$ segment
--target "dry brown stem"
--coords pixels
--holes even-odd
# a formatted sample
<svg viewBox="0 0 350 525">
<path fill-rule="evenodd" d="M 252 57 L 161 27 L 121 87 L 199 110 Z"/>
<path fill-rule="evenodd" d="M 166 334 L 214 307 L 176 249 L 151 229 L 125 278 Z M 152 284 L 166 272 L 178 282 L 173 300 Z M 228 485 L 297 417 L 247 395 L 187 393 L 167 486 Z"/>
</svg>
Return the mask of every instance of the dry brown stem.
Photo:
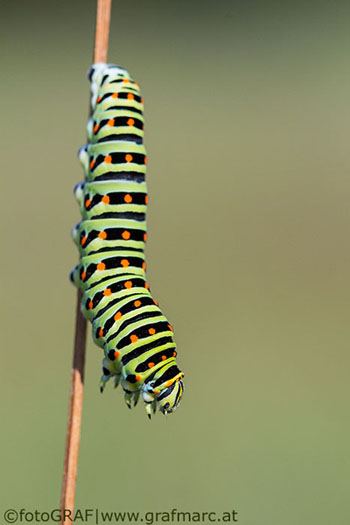
<svg viewBox="0 0 350 525">
<path fill-rule="evenodd" d="M 84 373 L 86 338 L 86 321 L 81 312 L 80 307 L 82 297 L 82 293 L 79 289 L 77 296 L 77 301 L 75 335 L 74 349 L 72 371 L 69 409 L 66 442 L 64 468 L 61 499 L 61 508 L 62 516 L 61 525 L 71 523 L 70 519 L 64 519 L 64 511 L 70 511 L 73 515 L 74 509 L 76 485 L 81 428 L 82 410 L 84 387 Z M 107 62 L 108 42 L 111 8 L 111 0 L 97 0 L 97 11 L 94 56 L 94 62 Z"/>
</svg>

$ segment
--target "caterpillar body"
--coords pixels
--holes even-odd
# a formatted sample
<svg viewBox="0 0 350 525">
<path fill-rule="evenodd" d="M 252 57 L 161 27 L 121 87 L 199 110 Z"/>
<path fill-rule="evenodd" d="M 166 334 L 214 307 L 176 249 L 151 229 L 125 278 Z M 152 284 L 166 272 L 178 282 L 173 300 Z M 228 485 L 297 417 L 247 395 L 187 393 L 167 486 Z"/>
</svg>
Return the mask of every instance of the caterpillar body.
<svg viewBox="0 0 350 525">
<path fill-rule="evenodd" d="M 104 350 L 100 388 L 102 393 L 108 380 L 113 376 L 116 387 L 121 382 L 128 408 L 136 405 L 141 394 L 149 419 L 157 407 L 165 414 L 174 411 L 179 404 L 184 390 L 183 375 L 176 363 L 176 347 L 173 336 L 173 329 L 152 296 L 146 278 L 146 267 L 144 251 L 146 239 L 146 211 L 148 199 L 145 179 L 146 169 L 146 152 L 143 143 L 143 102 L 138 85 L 124 68 L 111 64 L 97 63 L 90 68 L 88 77 L 91 83 L 91 104 L 92 112 L 87 127 L 88 143 L 79 149 L 79 158 L 85 173 L 85 181 L 77 184 L 74 191 L 83 219 L 73 228 L 72 236 L 79 249 L 80 261 L 71 274 L 71 280 L 82 292 L 81 311 L 92 324 L 92 332 L 95 343 Z"/>
</svg>

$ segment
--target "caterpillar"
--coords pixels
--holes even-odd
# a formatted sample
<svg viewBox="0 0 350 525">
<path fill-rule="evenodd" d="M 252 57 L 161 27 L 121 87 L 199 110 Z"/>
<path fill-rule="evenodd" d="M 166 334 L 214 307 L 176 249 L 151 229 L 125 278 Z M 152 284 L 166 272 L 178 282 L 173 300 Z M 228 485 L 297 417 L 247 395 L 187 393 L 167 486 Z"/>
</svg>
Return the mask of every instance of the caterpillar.
<svg viewBox="0 0 350 525">
<path fill-rule="evenodd" d="M 146 277 L 146 265 L 144 251 L 147 236 L 146 227 L 147 189 L 145 180 L 147 159 L 143 139 L 144 130 L 143 103 L 139 86 L 125 69 L 114 64 L 96 63 L 87 71 L 91 86 L 91 116 L 87 125 L 88 143 L 80 148 L 78 155 L 85 173 L 85 180 L 77 184 L 74 191 L 83 219 L 72 229 L 72 237 L 79 250 L 81 260 L 71 273 L 71 280 L 82 292 L 81 312 L 92 324 L 93 341 L 104 350 L 100 388 L 102 393 L 108 380 L 113 376 L 115 385 L 121 383 L 126 404 L 130 408 L 136 406 L 141 394 L 149 419 L 158 407 L 163 414 L 172 413 L 179 405 L 184 390 L 183 375 L 176 363 L 176 347 L 173 336 L 173 329 L 153 298 Z"/>
</svg>

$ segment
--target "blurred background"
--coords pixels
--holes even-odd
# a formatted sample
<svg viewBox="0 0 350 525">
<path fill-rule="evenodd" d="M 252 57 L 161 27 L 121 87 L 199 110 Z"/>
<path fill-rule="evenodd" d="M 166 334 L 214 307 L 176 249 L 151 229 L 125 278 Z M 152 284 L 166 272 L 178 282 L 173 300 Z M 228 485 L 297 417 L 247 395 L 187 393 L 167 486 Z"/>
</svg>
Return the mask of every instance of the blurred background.
<svg viewBox="0 0 350 525">
<path fill-rule="evenodd" d="M 82 433 L 76 506 L 82 508 L 140 511 L 237 511 L 239 522 L 245 525 L 344 525 L 349 523 L 349 342 L 350 186 L 349 37 L 350 5 L 344 1 L 283 2 L 166 0 L 122 2 L 113 1 L 109 60 L 126 67 L 140 84 L 145 102 L 149 197 L 147 260 L 151 289 L 175 328 L 180 364 L 185 373 L 186 390 L 181 407 L 167 419 L 159 414 L 149 422 L 141 406 L 129 412 L 120 393 L 109 385 L 102 397 L 98 388 L 102 351 L 92 344 L 89 325 Z M 84 142 L 90 89 L 85 74 L 91 62 L 95 19 L 95 0 L 50 2 L 1 0 L 1 12 L 1 223 L 2 254 L 1 313 L 2 507 L 49 510 L 59 505 L 68 404 L 76 296 L 67 276 L 79 258 L 69 230 L 80 219 L 72 188 L 84 176 L 75 153 Z"/>
</svg>

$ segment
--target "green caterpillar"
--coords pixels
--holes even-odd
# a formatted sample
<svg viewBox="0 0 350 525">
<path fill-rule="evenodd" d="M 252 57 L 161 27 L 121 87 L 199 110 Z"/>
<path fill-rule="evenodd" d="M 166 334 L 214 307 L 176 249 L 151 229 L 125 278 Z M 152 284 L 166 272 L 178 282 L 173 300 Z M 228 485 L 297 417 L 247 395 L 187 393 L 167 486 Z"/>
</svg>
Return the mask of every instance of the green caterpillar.
<svg viewBox="0 0 350 525">
<path fill-rule="evenodd" d="M 102 392 L 107 381 L 114 375 L 115 387 L 120 381 L 125 394 L 125 400 L 129 408 L 136 405 L 141 393 L 148 417 L 158 408 L 165 414 L 174 411 L 179 404 L 184 390 L 183 375 L 176 363 L 176 347 L 173 337 L 173 329 L 153 298 L 146 280 L 146 267 L 144 249 L 147 235 L 145 218 L 148 198 L 145 180 L 147 158 L 143 142 L 143 103 L 138 85 L 124 68 L 111 64 L 97 63 L 89 69 L 92 114 L 87 126 L 88 143 L 79 150 L 79 158 L 85 172 L 85 181 L 76 185 L 74 192 L 81 210 L 82 221 L 73 228 L 72 236 L 80 251 L 80 262 L 71 273 L 71 280 L 83 293 L 81 308 L 84 316 L 92 322 L 93 339 L 97 345 L 104 349 L 103 370 L 100 386 Z"/>
</svg>

